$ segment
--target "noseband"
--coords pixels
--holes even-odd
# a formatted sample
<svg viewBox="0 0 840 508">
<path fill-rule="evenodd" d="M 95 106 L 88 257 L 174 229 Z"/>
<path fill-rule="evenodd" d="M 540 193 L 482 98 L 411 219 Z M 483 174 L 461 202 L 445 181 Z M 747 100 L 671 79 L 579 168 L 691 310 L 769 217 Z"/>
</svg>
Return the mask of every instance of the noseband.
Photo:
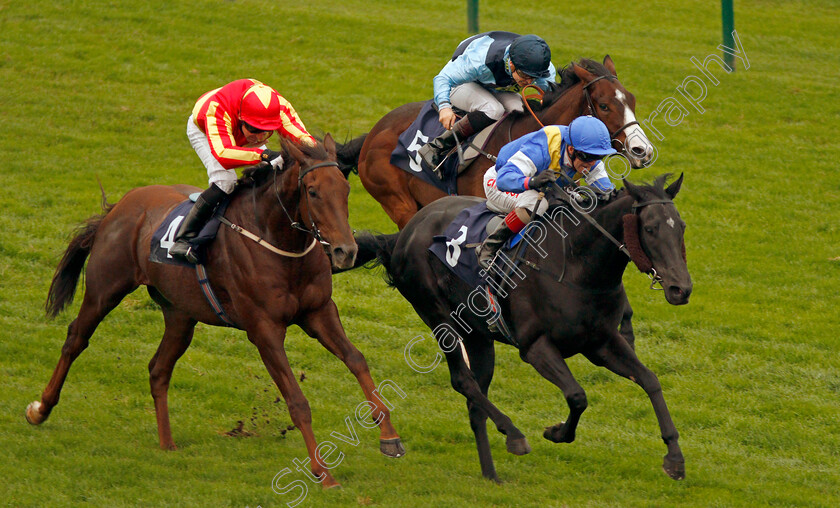
<svg viewBox="0 0 840 508">
<path fill-rule="evenodd" d="M 651 280 L 650 289 L 659 290 L 665 289 L 654 287 L 657 283 L 661 284 L 662 280 L 654 268 L 649 258 L 641 246 L 638 233 L 640 218 L 638 214 L 641 209 L 652 204 L 661 204 L 674 203 L 669 199 L 654 199 L 632 204 L 633 214 L 627 214 L 622 218 L 625 232 L 624 244 L 620 242 L 594 219 L 589 213 L 580 213 L 587 221 L 609 240 L 636 265 L 639 270 L 648 275 Z M 575 209 L 572 199 L 566 192 L 564 188 L 555 183 L 554 184 L 558 191 L 557 195 L 570 206 Z M 685 249 L 683 243 L 683 257 L 685 260 Z"/>
<path fill-rule="evenodd" d="M 629 253 L 630 258 L 639 270 L 647 275 L 651 280 L 650 289 L 657 290 L 665 290 L 661 285 L 662 279 L 657 273 L 649 257 L 641 245 L 639 233 L 641 222 L 639 211 L 644 207 L 653 204 L 673 204 L 673 201 L 669 199 L 654 199 L 639 203 L 632 204 L 633 213 L 624 215 L 623 220 L 625 245 Z M 685 260 L 685 246 L 683 242 L 682 249 L 683 260 Z M 661 287 L 656 287 L 657 283 Z"/>
<path fill-rule="evenodd" d="M 314 239 L 321 243 L 325 248 L 331 244 L 324 240 L 319 229 L 312 218 L 311 213 L 311 208 L 307 205 L 307 213 L 310 226 L 308 227 L 293 219 L 287 210 L 279 194 L 276 176 L 279 171 L 275 170 L 274 177 L 274 187 L 275 195 L 280 205 L 290 222 L 291 227 L 298 230 L 306 233 L 312 235 Z M 318 168 L 334 166 L 339 167 L 338 163 L 329 161 L 315 164 L 300 170 L 298 181 L 298 189 L 303 188 L 304 201 L 306 199 L 308 204 L 308 199 L 306 190 L 303 186 L 302 180 L 305 175 Z"/>
<path fill-rule="evenodd" d="M 598 118 L 590 92 L 589 87 L 598 81 L 604 79 L 612 80 L 617 79 L 612 76 L 603 75 L 605 76 L 599 76 L 585 84 L 583 86 L 584 95 L 587 103 L 586 110 L 584 110 L 584 114 L 590 115 Z M 621 134 L 627 128 L 634 125 L 639 125 L 638 121 L 634 120 L 625 124 L 610 135 L 611 140 L 616 140 L 617 136 Z"/>
</svg>

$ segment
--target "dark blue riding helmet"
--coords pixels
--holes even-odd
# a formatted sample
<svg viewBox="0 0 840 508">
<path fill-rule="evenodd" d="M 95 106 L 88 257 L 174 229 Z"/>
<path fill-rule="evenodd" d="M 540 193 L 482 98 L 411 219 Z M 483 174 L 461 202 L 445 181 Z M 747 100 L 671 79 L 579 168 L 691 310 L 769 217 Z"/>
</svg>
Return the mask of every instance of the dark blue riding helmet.
<svg viewBox="0 0 840 508">
<path fill-rule="evenodd" d="M 535 78 L 547 78 L 550 74 L 549 67 L 551 60 L 551 52 L 547 43 L 541 38 L 535 35 L 525 35 L 517 38 L 511 43 L 509 51 L 510 60 L 517 69 Z"/>
</svg>

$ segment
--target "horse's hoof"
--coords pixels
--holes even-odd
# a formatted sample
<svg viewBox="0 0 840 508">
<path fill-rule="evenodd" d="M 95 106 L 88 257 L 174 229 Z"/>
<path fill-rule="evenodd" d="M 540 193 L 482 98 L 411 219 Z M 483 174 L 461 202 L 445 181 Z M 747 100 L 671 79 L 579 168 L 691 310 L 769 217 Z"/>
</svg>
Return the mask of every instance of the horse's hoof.
<svg viewBox="0 0 840 508">
<path fill-rule="evenodd" d="M 30 424 L 35 425 L 39 425 L 47 418 L 40 413 L 41 402 L 37 401 L 33 401 L 28 405 L 26 409 L 25 414 L 26 421 Z"/>
<path fill-rule="evenodd" d="M 666 456 L 663 463 L 663 470 L 671 479 L 676 480 L 681 480 L 685 478 L 685 465 L 684 460 L 676 461 L 671 460 Z"/>
<path fill-rule="evenodd" d="M 486 479 L 492 481 L 496 484 L 502 486 L 503 482 L 495 473 L 491 476 L 485 475 L 482 476 Z"/>
<path fill-rule="evenodd" d="M 555 443 L 570 443 L 575 440 L 575 436 L 574 432 L 568 432 L 568 430 L 564 430 L 565 423 L 561 422 L 561 423 L 551 427 L 546 427 L 543 437 L 548 440 Z"/>
<path fill-rule="evenodd" d="M 389 457 L 396 458 L 402 457 L 407 453 L 399 437 L 391 439 L 380 439 L 380 449 L 381 453 Z"/>
<path fill-rule="evenodd" d="M 507 451 L 515 455 L 523 455 L 528 454 L 531 450 L 531 448 L 527 441 L 528 440 L 524 437 L 512 440 L 508 439 L 506 443 Z"/>
<path fill-rule="evenodd" d="M 338 483 L 335 479 L 328 475 L 322 482 L 322 490 L 333 489 L 339 489 L 342 487 L 340 483 Z"/>
</svg>

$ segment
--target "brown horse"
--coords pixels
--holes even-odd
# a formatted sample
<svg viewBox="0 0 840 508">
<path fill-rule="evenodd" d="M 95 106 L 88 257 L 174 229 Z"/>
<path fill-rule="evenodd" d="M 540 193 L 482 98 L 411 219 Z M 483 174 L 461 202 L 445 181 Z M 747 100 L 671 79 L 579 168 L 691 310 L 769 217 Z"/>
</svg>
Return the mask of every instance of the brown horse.
<svg viewBox="0 0 840 508">
<path fill-rule="evenodd" d="M 283 143 L 286 167 L 275 172 L 268 165 L 246 169 L 224 215 L 227 220 L 247 231 L 254 231 L 274 252 L 232 228 L 223 228 L 206 252 L 206 267 L 210 281 L 227 318 L 256 346 L 264 363 L 287 403 L 292 422 L 301 432 L 308 450 L 312 473 L 327 487 L 337 485 L 318 452 L 312 427 L 310 407 L 290 367 L 284 348 L 287 327 L 295 323 L 346 364 L 358 381 L 373 408 L 372 417 L 380 424 L 380 451 L 395 458 L 405 453 L 385 405 L 377 394 L 365 358 L 347 339 L 331 296 L 331 269 L 353 265 L 357 249 L 348 220 L 349 184 L 337 168 L 334 140 L 327 134 L 324 143 L 312 148 Z M 161 449 L 176 449 L 170 430 L 167 394 L 173 367 L 190 344 L 196 322 L 225 326 L 203 295 L 194 268 L 150 262 L 151 236 L 171 210 L 197 188 L 182 185 L 141 187 L 128 192 L 117 204 L 104 206 L 104 214 L 92 217 L 70 243 L 54 275 L 46 305 L 48 316 L 54 317 L 73 300 L 78 279 L 87 258 L 86 289 L 78 316 L 69 326 L 60 360 L 40 400 L 28 405 L 25 418 L 33 425 L 44 422 L 57 402 L 71 364 L 87 346 L 96 327 L 125 296 L 143 284 L 162 309 L 166 326 L 162 341 L 149 364 L 151 392 L 154 400 Z M 325 248 L 314 248 L 320 239 Z"/>
<path fill-rule="evenodd" d="M 541 123 L 566 125 L 580 115 L 591 114 L 602 120 L 612 134 L 613 144 L 630 162 L 633 167 L 639 168 L 649 163 L 653 155 L 652 146 L 635 118 L 635 97 L 618 81 L 614 63 L 608 54 L 601 64 L 585 58 L 559 71 L 559 85 L 553 85 L 543 98 L 543 105 L 535 113 Z M 442 191 L 411 175 L 390 163 L 390 157 L 398 142 L 398 137 L 414 122 L 424 102 L 405 104 L 385 115 L 364 138 L 357 138 L 341 148 L 339 155 L 343 162 L 351 164 L 357 161 L 360 180 L 369 193 L 378 201 L 391 219 L 402 229 L 420 208 L 445 195 Z M 508 142 L 541 128 L 536 119 L 529 113 L 510 114 L 498 125 L 484 150 L 495 155 Z M 457 191 L 459 195 L 485 197 L 482 182 L 484 173 L 493 163 L 485 157 L 478 157 L 457 178 Z M 614 175 L 620 178 L 626 174 Z"/>
</svg>

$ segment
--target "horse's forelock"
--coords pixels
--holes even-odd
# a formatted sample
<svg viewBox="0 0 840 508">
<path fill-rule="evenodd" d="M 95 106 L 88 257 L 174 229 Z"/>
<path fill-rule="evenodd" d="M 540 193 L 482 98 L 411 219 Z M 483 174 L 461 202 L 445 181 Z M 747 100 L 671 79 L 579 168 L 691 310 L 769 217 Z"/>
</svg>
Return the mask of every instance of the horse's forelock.
<svg viewBox="0 0 840 508">
<path fill-rule="evenodd" d="M 295 145 L 301 151 L 308 157 L 319 160 L 326 160 L 330 158 L 322 141 L 317 141 L 315 146 L 313 147 L 301 144 Z"/>
</svg>

